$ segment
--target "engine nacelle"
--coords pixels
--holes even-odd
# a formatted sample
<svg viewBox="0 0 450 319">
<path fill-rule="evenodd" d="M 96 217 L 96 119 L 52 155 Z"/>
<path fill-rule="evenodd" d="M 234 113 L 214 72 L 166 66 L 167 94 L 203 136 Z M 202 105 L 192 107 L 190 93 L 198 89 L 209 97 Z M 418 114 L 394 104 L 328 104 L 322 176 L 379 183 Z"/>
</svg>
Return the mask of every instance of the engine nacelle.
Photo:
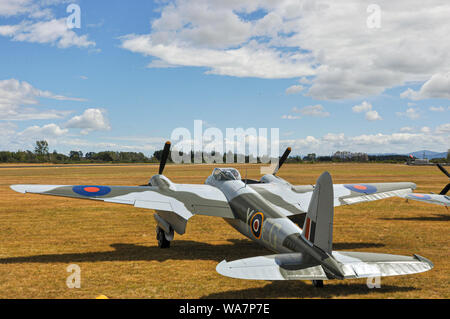
<svg viewBox="0 0 450 319">
<path fill-rule="evenodd" d="M 286 185 L 291 186 L 291 184 L 285 180 L 277 176 L 271 174 L 267 174 L 262 177 L 261 176 L 260 182 L 263 183 L 269 183 L 282 184 Z"/>
<path fill-rule="evenodd" d="M 149 185 L 158 187 L 163 188 L 168 188 L 174 190 L 176 189 L 175 184 L 166 177 L 167 176 L 161 175 L 155 175 L 153 176 L 152 176 L 149 182 Z"/>
</svg>

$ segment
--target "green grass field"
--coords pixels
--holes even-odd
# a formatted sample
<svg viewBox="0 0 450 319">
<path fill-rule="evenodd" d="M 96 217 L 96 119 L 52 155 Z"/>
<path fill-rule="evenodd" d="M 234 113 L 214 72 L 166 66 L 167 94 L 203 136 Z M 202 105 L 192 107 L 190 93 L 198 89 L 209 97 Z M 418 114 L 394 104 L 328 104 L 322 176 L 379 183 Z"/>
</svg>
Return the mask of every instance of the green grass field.
<svg viewBox="0 0 450 319">
<path fill-rule="evenodd" d="M 139 166 L 101 166 L 56 168 L 52 166 L 35 168 L 10 168 L 3 164 L 0 174 L 0 298 L 93 298 L 102 294 L 112 298 L 444 298 L 450 298 L 449 213 L 444 207 L 395 198 L 336 208 L 334 231 L 334 249 L 389 253 L 409 255 L 416 253 L 428 258 L 436 265 L 432 271 L 414 275 L 382 278 L 380 289 L 368 289 L 365 280 L 327 281 L 324 289 L 316 289 L 307 281 L 272 282 L 239 280 L 220 276 L 214 269 L 222 259 L 230 260 L 272 253 L 241 235 L 220 218 L 195 216 L 190 219 L 185 236 L 176 236 L 171 248 L 162 250 L 156 246 L 154 212 L 123 205 L 107 204 L 102 202 L 17 193 L 8 188 L 10 184 L 58 184 L 139 185 L 147 182 L 157 171 L 157 165 Z M 385 182 L 408 181 L 417 183 L 417 192 L 439 192 L 448 181 L 445 176 L 434 167 L 387 164 L 322 164 L 306 165 L 285 164 L 278 174 L 294 184 L 312 184 L 324 169 L 331 173 L 335 183 L 354 182 Z M 164 174 L 176 183 L 203 183 L 214 167 L 210 165 L 168 165 Z M 70 274 L 65 270 L 71 263 L 81 266 L 81 288 L 68 289 L 66 279 Z M 245 176 L 245 167 L 249 178 L 259 178 L 259 165 L 235 165 Z"/>
</svg>

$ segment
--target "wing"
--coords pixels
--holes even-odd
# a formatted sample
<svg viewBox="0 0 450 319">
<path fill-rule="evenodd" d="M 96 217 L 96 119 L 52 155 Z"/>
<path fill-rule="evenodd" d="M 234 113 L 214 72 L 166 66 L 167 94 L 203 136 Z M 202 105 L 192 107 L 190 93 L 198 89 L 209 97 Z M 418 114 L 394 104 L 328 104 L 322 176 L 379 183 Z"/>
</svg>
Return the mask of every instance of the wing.
<svg viewBox="0 0 450 319">
<path fill-rule="evenodd" d="M 311 260 L 306 256 L 300 253 L 292 253 L 288 254 L 280 254 L 242 259 L 230 262 L 223 261 L 217 265 L 216 271 L 225 276 L 242 279 L 263 280 L 327 280 L 328 278 L 325 271 L 319 263 Z M 415 254 L 413 257 L 394 255 L 372 253 L 350 252 L 338 252 L 334 251 L 332 256 L 340 263 L 346 279 L 391 276 L 413 274 L 427 271 L 433 268 L 433 264 L 428 260 Z"/>
<path fill-rule="evenodd" d="M 401 196 L 405 198 L 413 200 L 418 201 L 434 204 L 442 205 L 446 207 L 450 206 L 450 197 L 446 195 L 430 194 L 412 193 Z"/>
<path fill-rule="evenodd" d="M 353 184 L 333 184 L 334 194 L 334 207 L 344 205 L 349 205 L 358 203 L 372 201 L 397 196 L 403 197 L 407 194 L 412 192 L 416 187 L 415 183 L 404 182 L 400 183 L 375 183 Z M 287 217 L 298 214 L 303 214 L 307 211 L 314 188 L 314 186 L 310 185 L 293 186 L 286 184 L 269 183 L 263 184 L 254 184 L 248 185 L 272 204 Z"/>
<path fill-rule="evenodd" d="M 70 186 L 64 185 L 12 185 L 11 188 L 16 191 L 22 193 L 30 193 L 88 199 L 98 200 L 111 203 L 126 204 L 141 208 L 164 211 L 174 212 L 186 220 L 196 214 L 229 218 L 234 218 L 233 213 L 223 193 L 216 188 L 208 185 L 188 184 L 173 184 L 169 187 L 143 186 L 108 186 L 74 185 Z"/>
</svg>

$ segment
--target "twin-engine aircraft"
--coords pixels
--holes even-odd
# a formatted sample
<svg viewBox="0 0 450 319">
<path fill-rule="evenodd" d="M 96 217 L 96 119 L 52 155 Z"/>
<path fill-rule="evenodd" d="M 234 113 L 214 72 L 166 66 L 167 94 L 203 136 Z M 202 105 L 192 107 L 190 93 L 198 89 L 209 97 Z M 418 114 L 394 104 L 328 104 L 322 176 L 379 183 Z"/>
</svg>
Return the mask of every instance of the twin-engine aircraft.
<svg viewBox="0 0 450 319">
<path fill-rule="evenodd" d="M 441 191 L 438 195 L 433 193 L 429 194 L 417 193 L 412 193 L 402 196 L 408 200 L 410 200 L 408 199 L 419 201 L 435 204 L 442 205 L 447 208 L 450 204 L 450 197 L 446 195 L 450 189 L 450 183 L 448 183 Z M 446 176 L 450 178 L 450 174 L 449 173 L 442 165 L 438 163 L 437 166 Z"/>
<path fill-rule="evenodd" d="M 203 185 L 195 184 L 175 184 L 162 174 L 169 154 L 170 142 L 166 142 L 163 152 L 158 174 L 151 178 L 148 185 L 136 186 L 97 186 L 85 185 L 73 186 L 51 185 L 12 185 L 11 189 L 23 193 L 32 193 L 98 200 L 111 203 L 126 204 L 157 211 L 154 215 L 157 222 L 156 232 L 159 248 L 169 248 L 175 232 L 181 235 L 185 233 L 187 221 L 194 215 L 205 215 L 224 218 L 231 226 L 252 240 L 275 252 L 275 255 L 255 257 L 228 262 L 223 261 L 215 268 L 220 274 L 234 278 L 268 280 L 312 280 L 315 287 L 323 287 L 323 280 L 403 275 L 427 271 L 433 268 L 433 264 L 428 260 L 418 255 L 411 257 L 372 253 L 332 251 L 333 219 L 334 207 L 381 199 L 396 196 L 404 196 L 412 192 L 416 185 L 412 183 L 384 183 L 334 184 L 328 171 L 321 175 L 315 185 L 294 185 L 275 175 L 289 155 L 290 147 L 286 150 L 273 174 L 264 175 L 259 181 L 243 179 L 235 168 L 215 168 Z"/>
</svg>

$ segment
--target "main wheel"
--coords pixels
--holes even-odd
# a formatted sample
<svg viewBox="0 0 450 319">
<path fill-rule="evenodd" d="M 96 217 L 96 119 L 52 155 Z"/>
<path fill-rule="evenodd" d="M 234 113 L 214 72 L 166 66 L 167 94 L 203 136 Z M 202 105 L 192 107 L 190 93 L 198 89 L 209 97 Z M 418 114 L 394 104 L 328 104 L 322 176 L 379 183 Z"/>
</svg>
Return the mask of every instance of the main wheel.
<svg viewBox="0 0 450 319">
<path fill-rule="evenodd" d="M 323 280 L 313 280 L 312 282 L 314 286 L 314 287 L 319 288 L 323 288 Z"/>
<path fill-rule="evenodd" d="M 156 231 L 157 233 L 158 247 L 161 248 L 170 248 L 170 241 L 167 240 L 165 236 L 165 233 L 163 229 L 159 227 L 158 226 Z"/>
</svg>

